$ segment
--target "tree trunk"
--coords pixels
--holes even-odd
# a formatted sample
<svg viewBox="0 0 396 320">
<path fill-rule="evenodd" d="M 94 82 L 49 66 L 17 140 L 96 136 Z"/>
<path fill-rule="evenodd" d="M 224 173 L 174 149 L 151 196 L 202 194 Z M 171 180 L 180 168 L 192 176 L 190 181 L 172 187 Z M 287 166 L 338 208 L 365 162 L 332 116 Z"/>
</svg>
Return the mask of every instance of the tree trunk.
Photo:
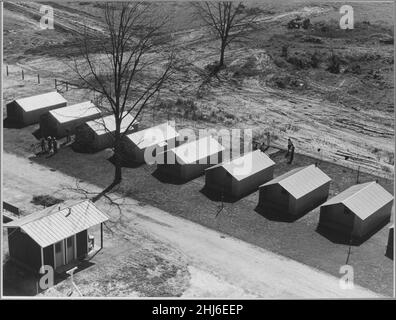
<svg viewBox="0 0 396 320">
<path fill-rule="evenodd" d="M 222 42 L 220 54 L 220 59 L 218 67 L 219 71 L 224 65 L 224 58 L 225 50 L 225 46 Z"/>
<path fill-rule="evenodd" d="M 118 118 L 116 121 L 116 131 L 115 135 L 114 152 L 114 164 L 115 168 L 114 175 L 113 185 L 116 185 L 120 183 L 122 179 L 122 172 L 121 145 L 120 124 L 121 121 Z"/>
<path fill-rule="evenodd" d="M 116 185 L 120 183 L 122 179 L 122 168 L 120 159 L 119 155 L 115 153 L 115 168 L 113 184 Z"/>
</svg>

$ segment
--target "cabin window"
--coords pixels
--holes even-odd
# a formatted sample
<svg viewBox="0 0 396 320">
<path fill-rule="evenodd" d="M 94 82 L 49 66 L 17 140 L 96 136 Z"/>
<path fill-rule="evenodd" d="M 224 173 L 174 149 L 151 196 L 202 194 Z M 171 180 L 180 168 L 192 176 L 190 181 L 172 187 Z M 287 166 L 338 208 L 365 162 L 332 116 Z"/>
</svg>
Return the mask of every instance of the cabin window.
<svg viewBox="0 0 396 320">
<path fill-rule="evenodd" d="M 57 253 L 61 252 L 61 242 L 59 242 L 55 244 L 55 250 Z"/>
<path fill-rule="evenodd" d="M 73 246 L 73 238 L 71 237 L 67 239 L 67 247 L 70 248 Z"/>
</svg>

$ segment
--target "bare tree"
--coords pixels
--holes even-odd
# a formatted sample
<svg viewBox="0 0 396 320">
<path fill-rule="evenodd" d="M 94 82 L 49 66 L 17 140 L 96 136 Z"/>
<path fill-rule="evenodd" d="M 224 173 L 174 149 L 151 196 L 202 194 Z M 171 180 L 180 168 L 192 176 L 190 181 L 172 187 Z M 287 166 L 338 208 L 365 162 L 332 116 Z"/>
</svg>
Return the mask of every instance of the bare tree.
<svg viewBox="0 0 396 320">
<path fill-rule="evenodd" d="M 220 58 L 217 67 L 217 71 L 221 69 L 224 65 L 224 57 L 226 48 L 233 42 L 246 35 L 246 31 L 253 25 L 258 15 L 254 10 L 246 10 L 246 8 L 242 2 L 220 1 L 210 2 L 204 1 L 206 2 L 194 2 L 193 5 L 195 7 L 198 14 L 204 22 L 215 34 L 220 41 Z"/>
<path fill-rule="evenodd" d="M 150 3 L 141 3 L 137 2 L 125 3 L 112 2 L 103 4 L 104 19 L 102 31 L 92 32 L 92 28 L 86 28 L 80 38 L 79 55 L 69 64 L 77 77 L 75 85 L 95 93 L 103 103 L 100 107 L 114 116 L 115 131 L 110 132 L 113 136 L 114 163 L 115 169 L 113 182 L 104 192 L 109 191 L 122 180 L 122 143 L 123 137 L 130 129 L 143 110 L 159 92 L 164 83 L 168 80 L 172 72 L 173 52 L 169 47 L 165 48 L 160 36 L 168 20 L 156 11 Z M 128 115 L 132 115 L 134 119 L 125 125 L 125 120 Z"/>
</svg>

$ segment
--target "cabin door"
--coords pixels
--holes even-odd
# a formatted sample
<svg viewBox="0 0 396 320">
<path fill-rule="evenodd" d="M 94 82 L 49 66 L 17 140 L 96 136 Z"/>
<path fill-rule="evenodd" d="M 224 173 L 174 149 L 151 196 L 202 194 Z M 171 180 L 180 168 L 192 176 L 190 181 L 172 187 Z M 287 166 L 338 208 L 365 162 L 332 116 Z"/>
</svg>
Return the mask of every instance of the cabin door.
<svg viewBox="0 0 396 320">
<path fill-rule="evenodd" d="M 75 252 L 75 241 L 74 236 L 72 236 L 66 239 L 66 264 L 69 263 L 74 260 Z"/>
<path fill-rule="evenodd" d="M 63 242 L 62 244 L 63 241 L 60 241 L 55 244 L 54 254 L 55 258 L 55 269 L 63 265 L 64 263 Z"/>
</svg>

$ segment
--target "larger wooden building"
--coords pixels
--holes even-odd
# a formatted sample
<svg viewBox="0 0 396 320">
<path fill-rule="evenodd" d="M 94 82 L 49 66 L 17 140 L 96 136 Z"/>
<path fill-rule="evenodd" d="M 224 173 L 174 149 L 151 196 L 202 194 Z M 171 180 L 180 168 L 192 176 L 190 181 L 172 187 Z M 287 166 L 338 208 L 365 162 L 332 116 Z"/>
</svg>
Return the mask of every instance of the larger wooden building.
<svg viewBox="0 0 396 320">
<path fill-rule="evenodd" d="M 27 268 L 38 273 L 42 266 L 47 265 L 51 266 L 56 270 L 77 260 L 85 258 L 89 251 L 88 229 L 97 225 L 101 225 L 108 220 L 107 215 L 102 212 L 89 200 L 72 203 L 68 202 L 62 204 L 58 204 L 16 220 L 3 224 L 8 233 L 8 242 L 10 258 Z M 101 239 L 101 247 L 103 247 L 103 243 Z"/>
</svg>

